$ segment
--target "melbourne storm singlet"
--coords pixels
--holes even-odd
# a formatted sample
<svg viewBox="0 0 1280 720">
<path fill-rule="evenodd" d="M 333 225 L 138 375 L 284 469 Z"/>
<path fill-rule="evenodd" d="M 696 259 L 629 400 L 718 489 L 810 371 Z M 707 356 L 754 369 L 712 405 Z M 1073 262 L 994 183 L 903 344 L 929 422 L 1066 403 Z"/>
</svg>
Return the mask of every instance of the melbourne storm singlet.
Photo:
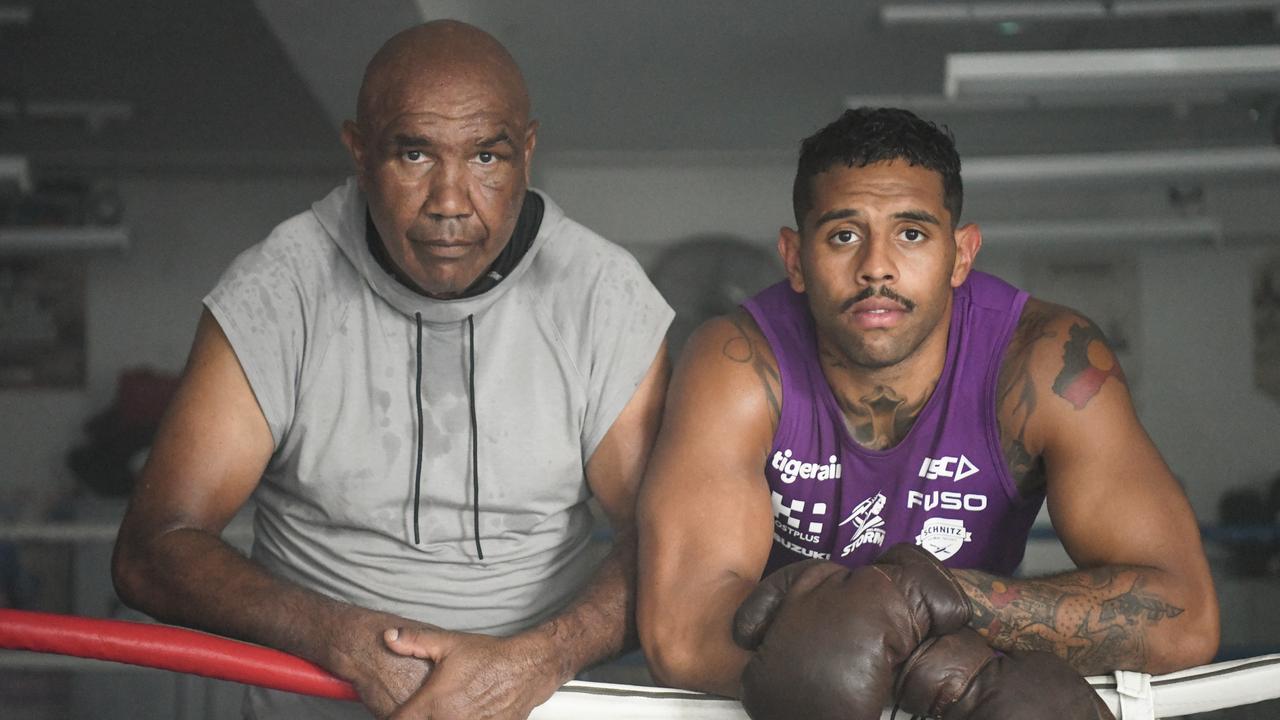
<svg viewBox="0 0 1280 720">
<path fill-rule="evenodd" d="M 864 448 L 849 435 L 841 412 L 819 364 L 815 332 L 805 295 L 794 292 L 785 281 L 770 287 L 744 303 L 769 342 L 778 363 L 783 401 L 778 426 L 765 468 L 773 503 L 773 544 L 766 573 L 801 558 L 822 558 L 854 567 L 870 563 L 890 546 L 905 541 L 921 546 L 952 568 L 976 568 L 1008 576 L 1020 564 L 1029 531 L 1044 497 L 1020 498 L 1001 452 L 995 398 L 999 367 L 1028 295 L 987 273 L 975 272 L 955 291 L 945 363 L 937 386 L 906 437 L 893 448 L 877 451 Z"/>
</svg>

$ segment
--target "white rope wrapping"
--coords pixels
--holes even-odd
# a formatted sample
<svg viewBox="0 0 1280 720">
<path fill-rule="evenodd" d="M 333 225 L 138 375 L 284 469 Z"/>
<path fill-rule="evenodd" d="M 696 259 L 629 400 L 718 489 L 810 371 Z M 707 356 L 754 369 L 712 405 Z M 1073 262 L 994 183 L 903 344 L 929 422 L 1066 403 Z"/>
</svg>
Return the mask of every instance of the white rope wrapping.
<svg viewBox="0 0 1280 720">
<path fill-rule="evenodd" d="M 1149 720 L 1190 715 L 1280 698 L 1280 654 L 1210 664 L 1159 676 L 1121 671 L 1111 676 L 1095 676 L 1087 679 L 1119 720 Z M 612 720 L 749 720 L 738 701 L 671 689 L 572 681 L 530 715 L 531 720 L 580 720 L 584 718 L 608 718 Z M 910 716 L 899 711 L 893 720 L 909 720 Z M 890 720 L 893 711 L 885 709 L 881 720 Z"/>
</svg>

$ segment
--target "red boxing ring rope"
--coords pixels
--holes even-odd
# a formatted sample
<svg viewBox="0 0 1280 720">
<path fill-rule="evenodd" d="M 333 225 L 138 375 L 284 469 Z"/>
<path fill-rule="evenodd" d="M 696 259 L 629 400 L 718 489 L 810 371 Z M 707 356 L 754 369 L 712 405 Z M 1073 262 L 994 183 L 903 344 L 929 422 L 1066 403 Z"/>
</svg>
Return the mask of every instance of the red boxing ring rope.
<svg viewBox="0 0 1280 720">
<path fill-rule="evenodd" d="M 165 625 L 6 609 L 0 609 L 0 648 L 65 655 L 150 667 L 289 692 L 342 700 L 357 700 L 353 686 L 311 663 L 284 652 L 197 631 Z M 1123 671 L 1087 679 L 1120 720 L 1148 720 L 1189 715 L 1280 698 L 1280 653 L 1197 667 L 1158 676 Z M 531 715 L 530 720 L 609 717 L 619 720 L 750 720 L 736 700 L 672 689 L 571 681 Z M 880 720 L 891 720 L 901 714 L 886 708 Z"/>
<path fill-rule="evenodd" d="M 355 700 L 359 697 L 351 685 L 308 661 L 274 649 L 188 629 L 156 624 L 7 609 L 0 609 L 0 648 L 58 654 L 110 661 L 197 675 L 301 694 L 344 700 Z"/>
</svg>

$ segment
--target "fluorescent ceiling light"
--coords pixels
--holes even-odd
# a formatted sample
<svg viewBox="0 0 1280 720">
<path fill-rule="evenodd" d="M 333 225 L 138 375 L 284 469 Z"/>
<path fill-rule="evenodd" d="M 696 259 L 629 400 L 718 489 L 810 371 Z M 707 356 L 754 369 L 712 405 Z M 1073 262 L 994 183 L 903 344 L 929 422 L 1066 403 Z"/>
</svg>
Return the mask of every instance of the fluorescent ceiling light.
<svg viewBox="0 0 1280 720">
<path fill-rule="evenodd" d="M 966 184 L 998 183 L 1069 182 L 1089 183 L 1105 180 L 1117 181 L 1154 180 L 1166 181 L 1203 179 L 1213 177 L 1246 180 L 1262 175 L 1280 175 L 1280 148 L 1271 146 L 1221 149 L 1139 152 L 1119 152 L 1064 155 L 1040 155 L 973 158 L 963 161 L 962 176 Z"/>
<path fill-rule="evenodd" d="M 92 132 L 98 132 L 107 121 L 127 121 L 133 117 L 132 103 L 117 101 L 28 100 L 20 104 L 13 100 L 0 100 L 0 117 L 17 118 L 21 117 L 54 120 L 83 120 Z"/>
<path fill-rule="evenodd" d="M 978 222 L 985 244 L 996 246 L 1011 245 L 1047 245 L 1144 243 L 1208 245 L 1222 245 L 1223 233 L 1221 225 L 1216 219 L 1204 217 L 1151 217 L 1147 218 L 1105 218 L 1077 220 L 994 221 L 989 223 Z"/>
<path fill-rule="evenodd" d="M 1254 11 L 1269 12 L 1280 12 L 1280 1 L 1276 0 L 1115 0 L 1111 5 L 1110 12 L 1117 17 L 1140 17 L 1167 16 L 1179 14 L 1227 14 Z"/>
<path fill-rule="evenodd" d="M 1064 0 L 1056 2 L 1033 2 L 911 3 L 883 5 L 880 10 L 880 18 L 885 25 L 1042 20 L 1065 20 L 1096 19 L 1106 17 L 1106 10 L 1103 4 L 1097 1 Z"/>
<path fill-rule="evenodd" d="M 29 24 L 32 18 L 32 9 L 28 6 L 0 6 L 0 26 L 5 25 L 25 25 Z"/>
<path fill-rule="evenodd" d="M 951 3 L 927 2 L 887 4 L 880 7 L 880 21 L 887 26 L 921 24 L 931 24 L 1094 21 L 1128 17 L 1157 17 L 1192 14 L 1228 14 L 1254 11 L 1267 12 L 1280 12 L 1280 0 L 1112 0 L 1108 2 L 1100 0 L 1051 0 L 1040 2 L 965 2 Z"/>
<path fill-rule="evenodd" d="M 924 113 L 941 112 L 978 113 L 989 112 L 1030 111 L 1047 108 L 1078 107 L 1128 107 L 1177 105 L 1222 105 L 1228 100 L 1229 95 L 1222 90 L 1199 89 L 1181 93 L 1175 100 L 1164 94 L 1133 94 L 1123 97 L 1101 93 L 1038 97 L 1030 95 L 984 95 L 964 97 L 948 97 L 942 94 L 866 95 L 854 95 L 845 97 L 845 106 L 849 108 L 868 107 L 897 107 Z"/>
<path fill-rule="evenodd" d="M 21 193 L 29 193 L 31 189 L 31 184 L 28 161 L 24 156 L 0 155 L 0 186 L 14 185 Z"/>
<path fill-rule="evenodd" d="M 11 253 L 35 253 L 59 251 L 92 251 L 107 250 L 122 251 L 128 248 L 129 234 L 124 228 L 79 226 L 67 227 L 30 227 L 8 226 L 0 228 L 0 252 Z"/>
<path fill-rule="evenodd" d="M 1185 93 L 1255 89 L 1270 89 L 1280 86 L 1280 46 L 1243 46 L 1228 48 L 1189 48 L 949 54 L 947 58 L 944 94 L 954 98 L 988 96 L 1029 96 L 1039 98 L 1097 97 L 1104 95 L 1121 99 L 1128 97 L 1162 97 L 1174 99 Z"/>
</svg>

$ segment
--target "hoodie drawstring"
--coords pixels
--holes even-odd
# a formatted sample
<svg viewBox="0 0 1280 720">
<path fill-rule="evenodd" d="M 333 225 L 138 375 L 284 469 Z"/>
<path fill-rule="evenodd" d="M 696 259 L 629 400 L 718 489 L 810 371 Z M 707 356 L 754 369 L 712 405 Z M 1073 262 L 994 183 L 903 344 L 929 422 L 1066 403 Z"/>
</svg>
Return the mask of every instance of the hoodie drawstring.
<svg viewBox="0 0 1280 720">
<path fill-rule="evenodd" d="M 468 328 L 469 364 L 468 393 L 470 416 L 472 463 L 473 519 L 473 530 L 478 558 L 484 560 L 479 529 L 479 494 L 478 429 L 475 396 L 475 348 L 474 319 L 473 315 L 467 315 Z M 413 520 L 415 545 L 420 543 L 419 516 L 424 423 L 422 401 L 422 318 L 420 312 L 415 312 L 417 334 L 416 351 L 416 381 L 415 390 L 418 423 L 417 455 L 415 469 Z"/>
<path fill-rule="evenodd" d="M 470 354 L 469 369 L 469 387 L 468 391 L 472 442 L 473 516 L 473 529 L 478 559 L 484 559 L 479 530 L 479 473 L 478 450 L 479 441 L 475 394 L 475 346 L 474 323 L 473 315 L 468 314 L 467 318 L 469 333 L 469 350 Z"/>
<path fill-rule="evenodd" d="M 420 543 L 419 516 L 421 473 L 423 454 L 423 428 L 422 385 L 422 320 L 421 313 L 415 312 L 417 331 L 416 356 L 416 390 L 415 394 L 417 411 L 417 452 L 415 474 L 413 519 L 414 541 L 415 545 Z"/>
</svg>

